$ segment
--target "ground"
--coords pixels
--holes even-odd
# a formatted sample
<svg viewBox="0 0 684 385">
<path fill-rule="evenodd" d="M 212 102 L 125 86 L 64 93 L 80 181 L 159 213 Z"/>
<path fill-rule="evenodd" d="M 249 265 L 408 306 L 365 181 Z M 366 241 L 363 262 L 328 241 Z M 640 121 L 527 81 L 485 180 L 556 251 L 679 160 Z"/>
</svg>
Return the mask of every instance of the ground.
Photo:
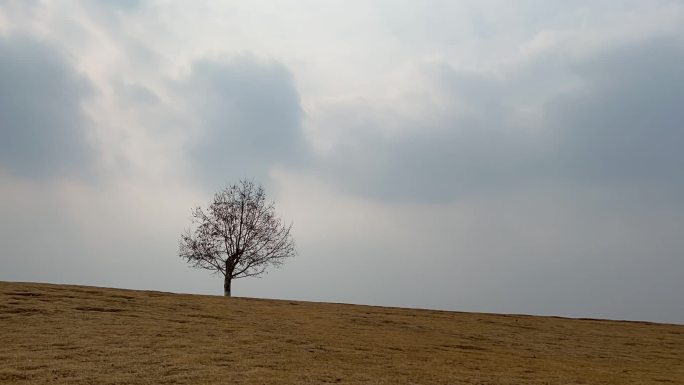
<svg viewBox="0 0 684 385">
<path fill-rule="evenodd" d="M 684 326 L 652 323 L 452 312 L 337 304 L 177 294 L 77 286 L 0 282 L 0 384 L 315 384 L 328 383 L 351 384 L 684 384 Z"/>
</svg>

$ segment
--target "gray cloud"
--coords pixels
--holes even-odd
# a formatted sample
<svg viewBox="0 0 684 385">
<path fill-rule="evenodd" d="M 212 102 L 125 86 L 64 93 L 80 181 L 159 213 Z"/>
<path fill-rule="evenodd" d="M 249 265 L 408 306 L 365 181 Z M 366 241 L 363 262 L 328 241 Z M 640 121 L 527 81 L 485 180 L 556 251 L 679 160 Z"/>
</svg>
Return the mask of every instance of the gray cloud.
<svg viewBox="0 0 684 385">
<path fill-rule="evenodd" d="M 559 173 L 604 184 L 616 181 L 640 184 L 658 184 L 666 188 L 684 187 L 684 153 L 681 148 L 684 138 L 684 110 L 681 106 L 684 96 L 684 74 L 680 68 L 684 60 L 684 40 L 671 38 L 657 38 L 614 48 L 579 63 L 576 72 L 583 82 L 578 91 L 557 98 L 550 104 L 547 123 L 555 136 L 551 140 L 554 151 L 551 155 L 559 165 Z"/>
<path fill-rule="evenodd" d="M 526 166 L 539 159 L 539 144 L 529 133 L 520 130 L 509 121 L 511 112 L 506 105 L 505 93 L 512 94 L 506 85 L 496 80 L 456 71 L 444 64 L 431 64 L 421 68 L 446 96 L 448 106 L 446 110 L 431 106 L 420 120 L 403 118 L 401 111 L 385 110 L 363 114 L 368 109 L 358 105 L 345 105 L 334 115 L 340 119 L 331 123 L 342 127 L 343 137 L 333 149 L 333 153 L 322 162 L 321 176 L 333 175 L 340 186 L 356 193 L 380 199 L 419 201 L 448 201 L 487 191 L 504 189 L 525 177 Z M 383 132 L 383 128 L 396 121 L 400 122 L 400 129 L 389 134 Z M 344 119 L 344 115 L 357 118 Z M 350 121 L 356 125 L 345 126 Z"/>
<path fill-rule="evenodd" d="M 0 137 L 0 167 L 16 175 L 24 177 L 38 177 L 73 171 L 74 167 L 81 170 L 92 155 L 86 137 L 87 120 L 82 111 L 81 104 L 91 91 L 89 82 L 77 72 L 63 54 L 45 43 L 23 36 L 0 37 Z"/>
<path fill-rule="evenodd" d="M 678 65 L 684 61 L 684 46 L 679 39 L 661 37 L 613 47 L 581 59 L 551 59 L 544 57 L 503 77 L 489 78 L 453 70 L 447 65 L 431 65 L 423 68 L 449 102 L 446 111 L 437 109 L 421 123 L 404 119 L 404 129 L 393 135 L 383 135 L 381 128 L 401 118 L 398 111 L 364 114 L 367 108 L 357 105 L 343 105 L 332 108 L 334 116 L 360 116 L 360 118 L 335 122 L 347 134 L 338 144 L 319 175 L 334 175 L 339 184 L 357 193 L 377 198 L 425 201 L 448 201 L 479 193 L 501 192 L 542 181 L 563 180 L 567 183 L 595 183 L 606 187 L 615 184 L 643 184 L 656 183 L 663 189 L 682 186 L 684 181 L 684 154 L 679 147 L 684 141 L 684 112 L 679 105 L 684 98 L 684 76 Z M 516 117 L 520 108 L 534 106 L 539 115 L 531 127 Z M 562 89 L 564 79 L 573 79 L 573 88 L 554 92 L 553 85 Z"/>
<path fill-rule="evenodd" d="M 195 129 L 191 136 L 191 156 L 196 165 L 196 172 L 204 179 L 217 186 L 240 177 L 253 177 L 265 181 L 269 167 L 278 164 L 291 165 L 301 161 L 307 152 L 307 147 L 301 128 L 302 111 L 299 102 L 299 97 L 291 75 L 285 67 L 275 62 L 262 62 L 250 57 L 244 56 L 225 61 L 202 60 L 193 64 L 191 73 L 177 88 L 182 95 L 182 99 L 188 102 Z"/>
</svg>

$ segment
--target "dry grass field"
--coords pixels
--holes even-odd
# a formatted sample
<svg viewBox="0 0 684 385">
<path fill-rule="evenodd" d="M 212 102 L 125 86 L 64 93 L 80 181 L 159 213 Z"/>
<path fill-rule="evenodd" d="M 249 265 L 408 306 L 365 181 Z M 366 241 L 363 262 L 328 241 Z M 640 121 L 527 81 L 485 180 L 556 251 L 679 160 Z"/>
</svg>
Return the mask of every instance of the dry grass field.
<svg viewBox="0 0 684 385">
<path fill-rule="evenodd" d="M 327 383 L 352 384 L 684 384 L 684 326 L 647 323 L 449 312 L 336 304 L 217 297 L 75 286 L 0 282 L 0 384 L 318 384 Z"/>
</svg>

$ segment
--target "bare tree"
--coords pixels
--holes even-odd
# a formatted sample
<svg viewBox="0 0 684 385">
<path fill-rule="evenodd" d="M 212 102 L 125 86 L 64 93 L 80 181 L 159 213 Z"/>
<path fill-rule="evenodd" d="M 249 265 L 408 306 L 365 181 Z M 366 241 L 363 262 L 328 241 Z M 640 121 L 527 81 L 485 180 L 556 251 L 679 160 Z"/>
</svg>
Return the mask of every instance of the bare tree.
<svg viewBox="0 0 684 385">
<path fill-rule="evenodd" d="M 269 266 L 278 266 L 287 258 L 296 254 L 291 232 L 292 225 L 285 226 L 275 212 L 274 203 L 266 200 L 266 195 L 261 185 L 255 185 L 251 180 L 242 180 L 235 184 L 231 185 L 215 194 L 213 201 L 205 211 L 199 206 L 192 210 L 194 229 L 188 229 L 180 236 L 179 255 L 194 267 L 211 270 L 224 277 L 224 296 L 231 296 L 231 281 L 238 278 L 258 276 L 264 273 Z"/>
</svg>

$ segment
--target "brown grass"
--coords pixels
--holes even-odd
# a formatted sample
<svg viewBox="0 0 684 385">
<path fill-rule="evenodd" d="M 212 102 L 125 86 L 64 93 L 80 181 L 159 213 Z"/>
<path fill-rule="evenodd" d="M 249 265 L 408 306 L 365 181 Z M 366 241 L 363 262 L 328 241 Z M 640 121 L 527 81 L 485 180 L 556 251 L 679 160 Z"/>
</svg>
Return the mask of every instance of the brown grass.
<svg viewBox="0 0 684 385">
<path fill-rule="evenodd" d="M 232 298 L 72 286 L 0 282 L 0 384 L 274 384 L 278 383 L 301 384 L 338 383 L 343 384 L 684 384 L 684 326 L 648 323 L 448 312 L 335 304 Z"/>
</svg>

